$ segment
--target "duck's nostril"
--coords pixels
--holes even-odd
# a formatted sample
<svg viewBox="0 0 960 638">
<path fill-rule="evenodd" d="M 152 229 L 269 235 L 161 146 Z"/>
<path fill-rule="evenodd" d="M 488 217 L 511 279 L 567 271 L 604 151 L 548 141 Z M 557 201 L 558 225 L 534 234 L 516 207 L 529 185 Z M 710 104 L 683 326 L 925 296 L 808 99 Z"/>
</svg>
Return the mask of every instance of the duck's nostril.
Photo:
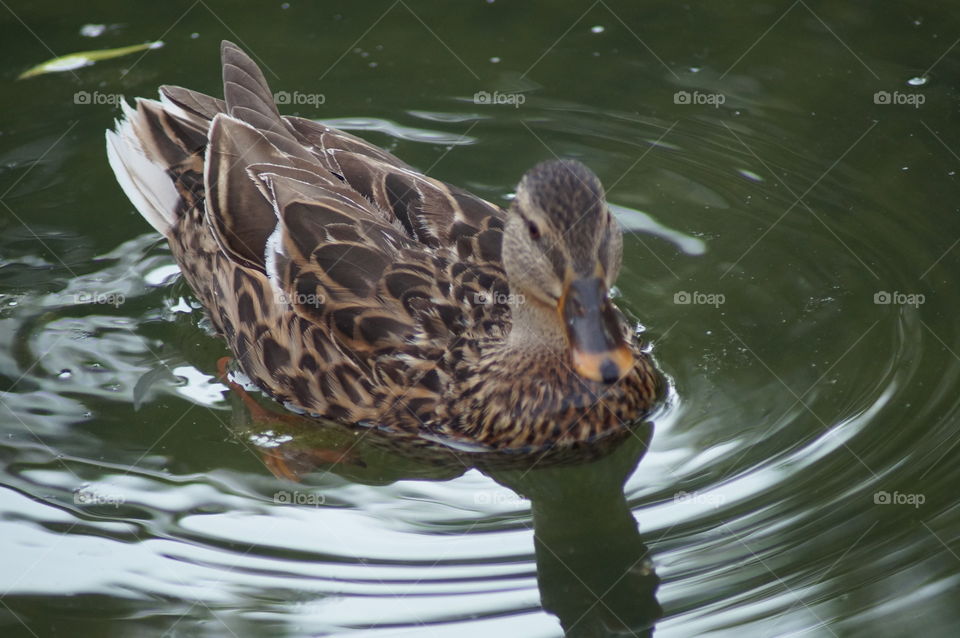
<svg viewBox="0 0 960 638">
<path fill-rule="evenodd" d="M 606 358 L 600 366 L 600 371 L 603 382 L 609 384 L 613 383 L 619 379 L 619 369 L 612 359 Z"/>
</svg>

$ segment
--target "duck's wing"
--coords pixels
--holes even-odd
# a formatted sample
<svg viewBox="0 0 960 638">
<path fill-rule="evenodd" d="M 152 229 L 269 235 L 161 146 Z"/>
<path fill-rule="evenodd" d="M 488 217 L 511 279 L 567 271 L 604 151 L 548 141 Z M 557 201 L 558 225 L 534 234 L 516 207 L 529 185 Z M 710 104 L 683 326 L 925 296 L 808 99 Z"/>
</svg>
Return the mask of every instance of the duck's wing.
<svg viewBox="0 0 960 638">
<path fill-rule="evenodd" d="M 503 211 L 489 203 L 418 173 L 389 153 L 351 135 L 305 119 L 280 116 L 261 71 L 236 45 L 222 44 L 224 101 L 179 87 L 161 86 L 161 102 L 140 99 L 106 136 L 110 162 L 132 202 L 155 228 L 169 238 L 184 272 L 252 378 L 275 395 L 308 410 L 350 420 L 372 418 L 401 396 L 410 411 L 425 419 L 439 405 L 459 362 L 477 352 L 471 345 L 479 337 L 501 334 L 509 322 L 505 281 L 500 259 Z"/>
<path fill-rule="evenodd" d="M 488 222 L 470 236 L 463 236 L 457 247 L 430 246 L 410 236 L 403 224 L 336 178 L 306 168 L 275 162 L 248 165 L 244 171 L 258 181 L 260 193 L 277 214 L 277 225 L 265 245 L 265 271 L 280 300 L 305 319 L 325 326 L 332 338 L 364 366 L 381 386 L 392 386 L 412 399 L 416 397 L 416 385 L 426 383 L 431 393 L 440 391 L 452 366 L 449 357 L 452 346 L 459 341 L 496 333 L 508 316 L 505 304 L 493 301 L 506 299 L 507 288 L 499 258 L 499 241 L 480 241 L 486 234 L 499 237 L 500 227 Z M 262 143 L 247 132 L 242 145 Z"/>
<path fill-rule="evenodd" d="M 223 43 L 224 102 L 183 89 L 165 86 L 163 96 L 196 129 L 209 122 L 203 166 L 206 223 L 224 254 L 240 266 L 266 276 L 277 303 L 317 326 L 376 384 L 394 389 L 411 398 L 435 396 L 445 384 L 453 344 L 464 338 L 496 333 L 508 318 L 505 302 L 507 288 L 499 258 L 504 211 L 472 195 L 424 176 L 390 154 L 354 136 L 305 119 L 280 116 L 261 72 L 245 54 L 230 43 Z"/>
<path fill-rule="evenodd" d="M 347 184 L 399 223 L 410 237 L 427 246 L 456 246 L 461 237 L 473 235 L 489 226 L 501 228 L 505 214 L 502 209 L 466 191 L 419 173 L 392 155 L 360 139 L 317 122 L 299 117 L 284 117 L 285 121 L 293 130 L 299 141 L 317 156 L 325 159 L 327 169 L 343 178 Z"/>
<path fill-rule="evenodd" d="M 165 99 L 198 120 L 212 121 L 217 114 L 225 113 L 261 132 L 282 154 L 307 161 L 338 177 L 344 185 L 370 202 L 391 223 L 398 223 L 413 240 L 428 246 L 456 246 L 459 240 L 482 232 L 488 227 L 501 228 L 505 213 L 502 209 L 472 194 L 419 173 L 394 155 L 351 134 L 305 118 L 279 115 L 273 96 L 261 71 L 247 55 L 233 44 L 225 41 L 221 48 L 223 67 L 225 101 L 179 87 L 161 86 L 161 93 Z"/>
</svg>

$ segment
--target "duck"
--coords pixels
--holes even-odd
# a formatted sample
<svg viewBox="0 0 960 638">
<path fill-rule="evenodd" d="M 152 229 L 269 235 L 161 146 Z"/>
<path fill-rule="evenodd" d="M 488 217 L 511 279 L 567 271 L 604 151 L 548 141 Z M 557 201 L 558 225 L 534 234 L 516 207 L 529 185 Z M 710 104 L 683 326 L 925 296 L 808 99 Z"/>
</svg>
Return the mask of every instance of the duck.
<svg viewBox="0 0 960 638">
<path fill-rule="evenodd" d="M 494 450 L 525 450 L 587 443 L 624 430 L 649 415 L 664 392 L 663 376 L 610 295 L 622 263 L 623 239 L 598 177 L 579 160 L 553 158 L 525 172 L 507 209 L 426 175 L 386 151 L 349 133 L 306 118 L 282 115 L 258 65 L 236 45 L 226 40 L 220 45 L 224 99 L 176 86 L 159 86 L 160 100 L 137 98 L 132 106 L 124 100 L 121 115 L 106 133 L 107 158 L 121 188 L 141 216 L 165 237 L 181 273 L 232 352 L 238 367 L 258 389 L 290 410 L 314 418 Z"/>
</svg>

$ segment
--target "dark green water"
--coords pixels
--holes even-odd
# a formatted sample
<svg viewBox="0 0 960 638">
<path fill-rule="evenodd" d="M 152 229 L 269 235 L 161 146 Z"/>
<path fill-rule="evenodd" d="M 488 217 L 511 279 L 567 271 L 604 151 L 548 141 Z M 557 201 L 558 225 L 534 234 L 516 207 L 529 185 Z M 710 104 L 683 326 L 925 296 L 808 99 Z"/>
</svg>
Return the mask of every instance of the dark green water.
<svg viewBox="0 0 960 638">
<path fill-rule="evenodd" d="M 499 2 L 250 3 L 3 3 L 0 7 L 0 501 L 0 636 L 559 636 L 656 635 L 955 636 L 960 626 L 960 469 L 960 332 L 957 275 L 960 257 L 958 94 L 960 19 L 950 2 L 615 2 L 523 5 Z M 633 231 L 626 239 L 620 302 L 640 319 L 675 392 L 651 424 L 603 459 L 577 465 L 507 469 L 407 458 L 340 430 L 305 436 L 253 428 L 213 375 L 224 345 L 204 332 L 201 313 L 150 229 L 123 196 L 106 163 L 102 135 L 118 112 L 113 95 L 154 96 L 158 84 L 178 84 L 220 95 L 217 50 L 221 38 L 235 39 L 259 59 L 274 90 L 307 97 L 280 110 L 337 122 L 436 176 L 502 203 L 526 167 L 554 155 L 579 157 L 598 173 Z M 56 55 L 160 39 L 164 48 L 19 81 L 19 73 Z M 264 464 L 273 455 L 302 470 L 301 484 L 275 478 Z M 479 91 L 523 96 L 521 104 L 476 104 Z M 345 461 L 310 453 L 319 444 L 351 451 Z M 108 25 L 96 38 L 80 35 L 85 24 Z"/>
</svg>

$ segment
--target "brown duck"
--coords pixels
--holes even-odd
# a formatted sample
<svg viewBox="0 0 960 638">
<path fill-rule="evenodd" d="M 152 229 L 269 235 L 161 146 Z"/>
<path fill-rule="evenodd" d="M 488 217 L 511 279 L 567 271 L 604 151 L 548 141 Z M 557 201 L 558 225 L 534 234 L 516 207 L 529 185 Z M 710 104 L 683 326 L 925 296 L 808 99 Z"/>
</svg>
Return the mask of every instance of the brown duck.
<svg viewBox="0 0 960 638">
<path fill-rule="evenodd" d="M 597 177 L 580 162 L 565 160 L 543 162 L 525 173 L 509 211 L 420 173 L 391 154 L 349 134 L 303 118 L 280 115 L 260 69 L 237 46 L 225 41 L 221 48 L 225 100 L 181 88 L 162 85 L 160 101 L 137 99 L 106 137 L 109 162 L 128 197 L 147 221 L 166 237 L 183 274 L 234 353 L 243 371 L 263 390 L 292 409 L 336 420 L 503 449 L 579 443 L 620 431 L 649 412 L 661 392 L 661 378 L 608 295 L 621 265 L 622 238 Z"/>
</svg>

